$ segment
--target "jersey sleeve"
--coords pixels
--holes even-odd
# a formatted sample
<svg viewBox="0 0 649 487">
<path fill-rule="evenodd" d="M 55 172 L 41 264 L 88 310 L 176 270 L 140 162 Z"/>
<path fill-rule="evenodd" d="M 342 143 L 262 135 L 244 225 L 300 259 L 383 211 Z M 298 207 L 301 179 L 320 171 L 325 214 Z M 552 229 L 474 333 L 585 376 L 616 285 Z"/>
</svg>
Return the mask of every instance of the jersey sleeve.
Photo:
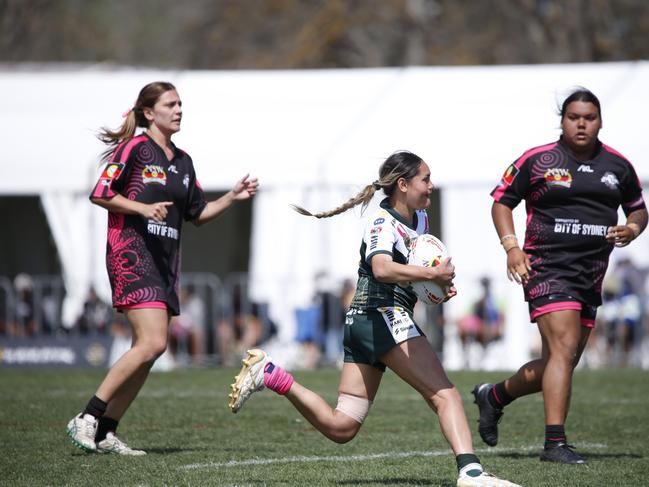
<svg viewBox="0 0 649 487">
<path fill-rule="evenodd" d="M 396 237 L 394 232 L 394 228 L 391 223 L 392 217 L 386 211 L 380 211 L 375 214 L 373 218 L 368 221 L 363 238 L 367 247 L 365 260 L 369 264 L 373 256 L 382 253 L 392 256 L 394 245 L 396 241 Z"/>
<path fill-rule="evenodd" d="M 499 184 L 494 189 L 491 194 L 495 202 L 501 203 L 513 209 L 527 196 L 530 184 L 530 158 L 524 155 L 518 159 L 507 168 L 501 179 Z"/>
<path fill-rule="evenodd" d="M 120 144 L 111 157 L 111 161 L 107 163 L 91 193 L 90 198 L 111 199 L 117 194 L 122 192 L 126 185 L 126 183 L 129 179 L 130 172 L 132 165 L 130 161 L 135 154 L 134 150 L 125 150 L 124 146 L 129 144 L 125 143 Z"/>
<path fill-rule="evenodd" d="M 192 166 L 192 171 L 188 183 L 188 187 L 187 200 L 183 217 L 185 221 L 192 221 L 198 218 L 207 204 L 204 192 L 197 178 Z"/>
<path fill-rule="evenodd" d="M 622 206 L 624 212 L 627 216 L 634 211 L 641 209 L 646 208 L 642 193 L 642 187 L 636 172 L 632 164 L 627 162 L 627 171 L 624 179 L 622 182 L 621 192 L 623 197 Z"/>
</svg>

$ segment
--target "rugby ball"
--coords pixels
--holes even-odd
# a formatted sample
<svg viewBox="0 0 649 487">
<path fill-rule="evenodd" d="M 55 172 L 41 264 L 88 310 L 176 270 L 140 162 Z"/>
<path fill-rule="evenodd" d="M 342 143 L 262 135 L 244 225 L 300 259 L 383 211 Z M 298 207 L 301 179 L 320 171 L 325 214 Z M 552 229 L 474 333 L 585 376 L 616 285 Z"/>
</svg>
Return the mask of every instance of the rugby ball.
<svg viewBox="0 0 649 487">
<path fill-rule="evenodd" d="M 433 267 L 439 265 L 448 255 L 445 245 L 437 238 L 429 234 L 422 234 L 413 241 L 410 248 L 408 259 L 408 264 L 413 265 L 429 267 Z M 417 281 L 410 283 L 419 300 L 429 305 L 435 305 L 441 303 L 448 293 L 448 289 L 444 289 L 432 281 Z"/>
</svg>

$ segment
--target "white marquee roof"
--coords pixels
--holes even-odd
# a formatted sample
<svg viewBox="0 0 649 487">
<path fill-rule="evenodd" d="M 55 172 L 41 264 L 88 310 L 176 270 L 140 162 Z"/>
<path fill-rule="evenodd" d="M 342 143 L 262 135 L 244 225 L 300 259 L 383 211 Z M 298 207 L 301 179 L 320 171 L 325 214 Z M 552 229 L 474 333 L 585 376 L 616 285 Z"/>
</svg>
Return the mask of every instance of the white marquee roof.
<svg viewBox="0 0 649 487">
<path fill-rule="evenodd" d="M 185 114 L 182 130 L 174 141 L 193 156 L 202 185 L 213 190 L 228 188 L 243 170 L 257 174 L 265 185 L 324 183 L 361 184 L 373 180 L 379 163 L 395 149 L 409 149 L 421 155 L 432 166 L 436 185 L 445 186 L 497 181 L 505 166 L 527 148 L 557 139 L 559 122 L 555 108 L 572 86 L 583 85 L 594 91 L 602 100 L 604 123 L 601 138 L 631 159 L 643 179 L 649 179 L 649 165 L 642 163 L 649 149 L 643 115 L 649 108 L 649 62 L 482 67 L 431 67 L 290 71 L 163 71 L 119 69 L 12 70 L 6 67 L 0 73 L 0 88 L 5 96 L 0 128 L 4 141 L 1 162 L 0 194 L 41 193 L 45 188 L 88 192 L 99 171 L 97 157 L 103 147 L 92 135 L 101 125 L 119 126 L 121 113 L 132 104 L 140 87 L 151 80 L 162 79 L 175 82 L 183 99 Z"/>
</svg>

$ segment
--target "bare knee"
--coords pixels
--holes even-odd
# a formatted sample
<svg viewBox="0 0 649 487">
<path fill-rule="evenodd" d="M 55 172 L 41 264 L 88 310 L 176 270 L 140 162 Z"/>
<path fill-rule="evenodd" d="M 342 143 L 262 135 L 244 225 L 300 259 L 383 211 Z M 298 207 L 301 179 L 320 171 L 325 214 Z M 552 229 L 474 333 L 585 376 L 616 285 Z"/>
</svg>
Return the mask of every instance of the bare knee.
<svg viewBox="0 0 649 487">
<path fill-rule="evenodd" d="M 577 365 L 579 358 L 579 343 L 572 340 L 559 340 L 549 347 L 549 355 L 548 360 L 555 363 L 559 362 L 566 366 L 573 368 Z"/>
<path fill-rule="evenodd" d="M 455 386 L 451 385 L 450 387 L 439 390 L 432 394 L 425 394 L 424 397 L 429 405 L 438 415 L 440 411 L 450 408 L 453 408 L 459 405 L 461 408 L 462 402 L 461 395 Z"/>
<path fill-rule="evenodd" d="M 136 343 L 133 348 L 139 349 L 143 363 L 153 363 L 167 350 L 167 339 L 166 338 L 152 339 Z"/>
<path fill-rule="evenodd" d="M 356 436 L 362 426 L 359 422 L 355 425 L 341 426 L 337 426 L 333 428 L 325 434 L 325 436 L 336 443 L 340 444 L 344 444 L 352 440 Z"/>
</svg>

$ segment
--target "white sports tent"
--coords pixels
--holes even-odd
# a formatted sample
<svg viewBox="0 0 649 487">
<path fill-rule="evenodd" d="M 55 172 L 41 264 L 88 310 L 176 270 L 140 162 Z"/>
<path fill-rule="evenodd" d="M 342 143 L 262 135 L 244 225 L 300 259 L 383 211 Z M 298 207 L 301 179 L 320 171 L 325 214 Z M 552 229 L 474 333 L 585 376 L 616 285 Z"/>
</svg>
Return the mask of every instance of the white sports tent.
<svg viewBox="0 0 649 487">
<path fill-rule="evenodd" d="M 490 192 L 507 165 L 528 148 L 555 140 L 560 130 L 556 108 L 573 86 L 584 85 L 596 93 L 602 102 L 604 127 L 600 138 L 633 161 L 642 181 L 649 182 L 649 138 L 642 114 L 649 111 L 649 61 L 622 63 L 483 67 L 431 67 L 290 71 L 169 71 L 92 67 L 43 68 L 6 66 L 0 70 L 0 88 L 5 95 L 0 131 L 4 137 L 0 168 L 0 195 L 40 194 L 61 257 L 68 294 L 63 313 L 68 323 L 76 316 L 91 282 L 107 297 L 108 287 L 104 266 L 105 212 L 88 203 L 87 196 L 99 173 L 98 155 L 104 147 L 92 136 L 99 126 L 119 126 L 121 113 L 131 106 L 141 86 L 153 80 L 169 80 L 177 86 L 184 103 L 183 128 L 173 141 L 192 155 L 201 184 L 208 190 L 227 190 L 246 171 L 259 177 L 263 188 L 254 201 L 250 268 L 254 298 L 270 302 L 270 312 L 280 326 L 280 339 L 290 342 L 295 332 L 294 308 L 307 305 L 313 295 L 315 274 L 325 269 L 334 280 L 355 276 L 361 231 L 359 210 L 326 221 L 304 218 L 288 207 L 291 202 L 316 210 L 332 209 L 376 177 L 379 164 L 393 151 L 406 148 L 422 156 L 431 165 L 434 183 L 442 190 L 443 237 L 456 263 L 458 296 L 447 304 L 449 319 L 459 318 L 476 296 L 479 276 L 492 275 L 496 292 L 508 301 L 505 348 L 485 366 L 492 368 L 514 368 L 528 357 L 530 341 L 536 334 L 528 319 L 520 288 L 505 279 L 505 259 L 490 221 Z M 645 234 L 627 250 L 638 264 L 649 265 Z M 458 350 L 451 347 L 444 356 L 450 368 L 461 365 Z M 517 224 L 520 236 L 524 225 L 524 211 L 520 207 Z"/>
</svg>

